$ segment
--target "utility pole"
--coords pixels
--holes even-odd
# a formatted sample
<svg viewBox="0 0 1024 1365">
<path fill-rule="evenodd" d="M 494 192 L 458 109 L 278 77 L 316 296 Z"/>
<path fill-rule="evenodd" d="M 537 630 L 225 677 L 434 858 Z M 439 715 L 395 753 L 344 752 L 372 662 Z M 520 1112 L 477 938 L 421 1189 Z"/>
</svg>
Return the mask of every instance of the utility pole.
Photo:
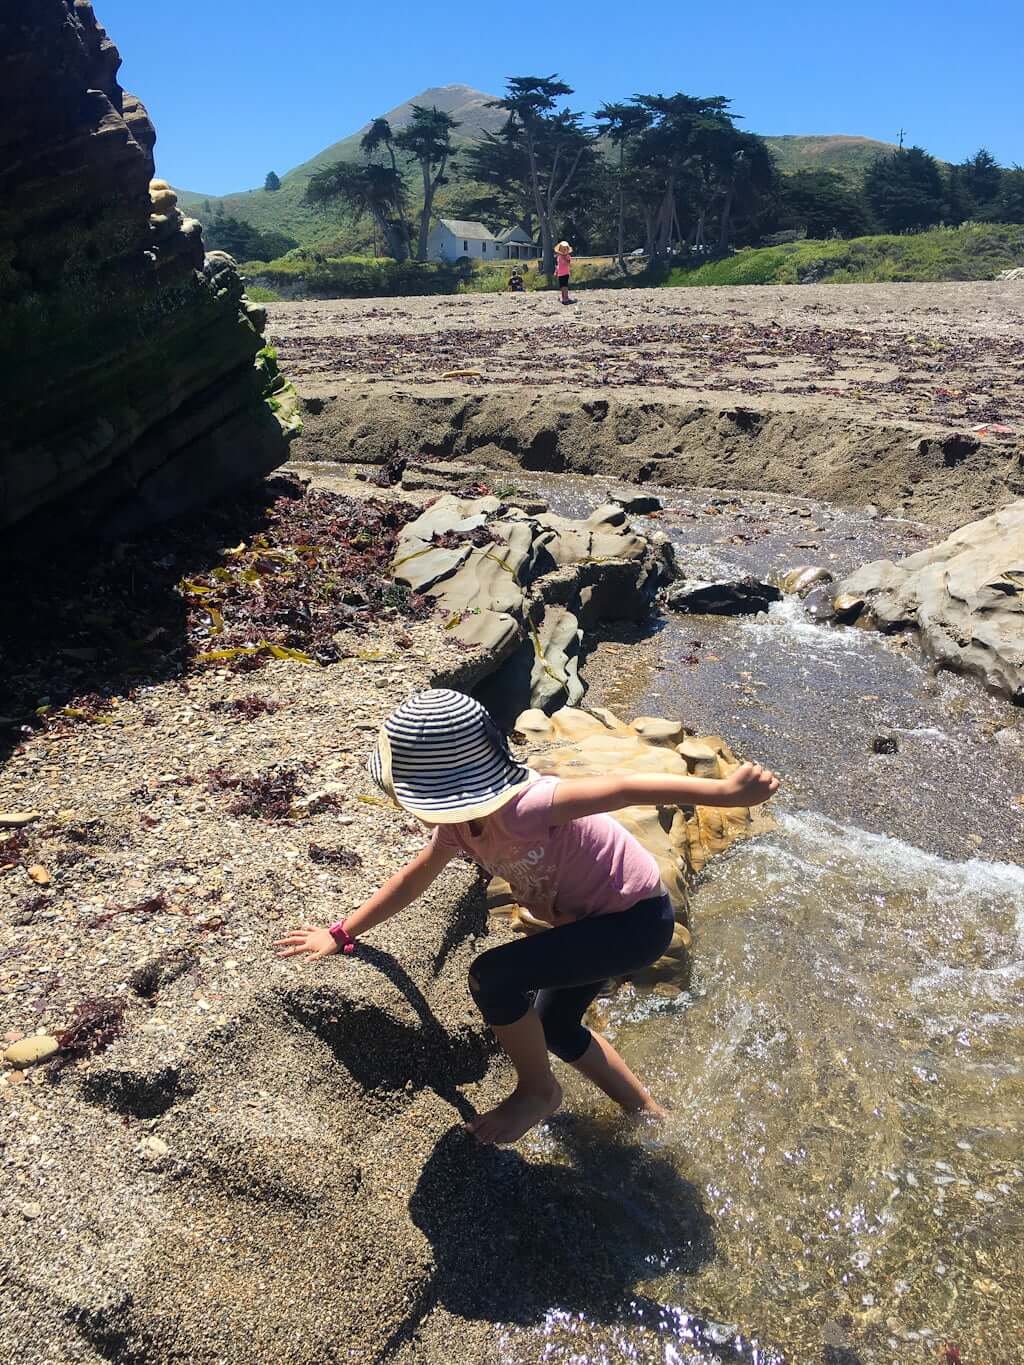
<svg viewBox="0 0 1024 1365">
<path fill-rule="evenodd" d="M 899 150 L 902 151 L 904 142 L 904 129 L 901 127 L 899 131 Z"/>
</svg>

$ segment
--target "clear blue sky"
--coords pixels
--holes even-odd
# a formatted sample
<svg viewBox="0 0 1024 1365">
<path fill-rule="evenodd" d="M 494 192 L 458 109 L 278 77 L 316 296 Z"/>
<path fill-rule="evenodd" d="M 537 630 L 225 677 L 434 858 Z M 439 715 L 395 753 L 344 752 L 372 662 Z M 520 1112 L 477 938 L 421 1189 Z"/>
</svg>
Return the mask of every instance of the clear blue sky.
<svg viewBox="0 0 1024 1365">
<path fill-rule="evenodd" d="M 122 52 L 121 83 L 145 101 L 157 129 L 157 172 L 180 187 L 217 194 L 260 185 L 269 168 L 283 173 L 367 121 L 430 86 L 458 83 L 501 94 L 506 74 L 558 74 L 577 91 L 570 104 L 589 113 L 604 101 L 649 92 L 728 95 L 749 130 L 768 134 L 849 133 L 895 142 L 899 131 L 945 160 L 958 161 L 985 144 L 1001 163 L 1024 162 L 1024 33 L 1021 0 L 858 0 L 832 6 L 800 0 L 770 5 L 761 0 L 703 3 L 684 0 L 609 0 L 533 6 L 489 0 L 347 3 L 341 0 L 230 0 L 93 0 L 98 17 Z"/>
</svg>

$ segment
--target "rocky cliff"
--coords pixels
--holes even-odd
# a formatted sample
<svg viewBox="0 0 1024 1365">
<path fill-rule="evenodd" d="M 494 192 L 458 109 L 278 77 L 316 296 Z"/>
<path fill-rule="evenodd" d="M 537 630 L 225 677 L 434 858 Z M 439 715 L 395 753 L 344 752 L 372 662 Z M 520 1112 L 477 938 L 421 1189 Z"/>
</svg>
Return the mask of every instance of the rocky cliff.
<svg viewBox="0 0 1024 1365">
<path fill-rule="evenodd" d="M 120 57 L 86 0 L 10 0 L 0 15 L 0 329 L 6 354 L 0 386 L 5 419 L 0 437 L 0 528 L 35 518 L 41 526 L 117 532 L 169 517 L 283 461 L 294 422 L 291 394 L 261 336 L 265 315 L 246 300 L 232 261 L 218 253 L 205 257 L 199 224 L 180 215 L 173 192 L 152 177 L 155 133 L 143 105 L 116 83 Z"/>
</svg>

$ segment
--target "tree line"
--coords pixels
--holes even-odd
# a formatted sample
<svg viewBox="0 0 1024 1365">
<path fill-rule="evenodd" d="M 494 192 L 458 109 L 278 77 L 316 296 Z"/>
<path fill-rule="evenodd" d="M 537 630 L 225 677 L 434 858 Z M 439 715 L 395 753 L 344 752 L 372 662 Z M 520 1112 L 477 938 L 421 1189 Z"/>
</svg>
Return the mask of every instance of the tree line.
<svg viewBox="0 0 1024 1365">
<path fill-rule="evenodd" d="M 638 94 L 626 101 L 604 104 L 590 119 L 566 106 L 573 88 L 555 76 L 510 76 L 504 97 L 491 103 L 506 115 L 500 129 L 462 146 L 452 141 L 460 124 L 444 111 L 414 105 L 409 123 L 396 132 L 384 118 L 375 119 L 361 140 L 362 161 L 339 161 L 320 170 L 307 182 L 306 201 L 327 208 L 345 207 L 354 222 L 369 218 L 384 253 L 398 261 L 424 260 L 438 193 L 446 186 L 445 216 L 476 218 L 495 224 L 517 223 L 540 245 L 542 270 L 552 273 L 555 241 L 567 236 L 581 252 L 614 254 L 625 273 L 627 250 L 640 250 L 654 268 L 680 256 L 721 254 L 783 234 L 823 238 L 912 231 L 970 220 L 1024 223 L 1024 168 L 1002 168 L 984 148 L 957 166 L 944 166 L 918 146 L 880 154 L 857 179 L 827 169 L 781 173 L 765 140 L 740 128 L 725 96 Z M 411 170 L 421 182 L 421 192 L 414 197 L 407 178 Z M 264 188 L 272 192 L 281 183 L 272 172 Z"/>
</svg>

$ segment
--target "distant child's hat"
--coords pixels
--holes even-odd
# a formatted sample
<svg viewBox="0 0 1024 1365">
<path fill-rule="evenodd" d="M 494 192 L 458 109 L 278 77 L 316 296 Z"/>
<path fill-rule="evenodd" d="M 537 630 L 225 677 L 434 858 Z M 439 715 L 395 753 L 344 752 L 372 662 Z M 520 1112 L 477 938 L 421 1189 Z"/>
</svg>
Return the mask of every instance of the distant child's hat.
<svg viewBox="0 0 1024 1365">
<path fill-rule="evenodd" d="M 572 254 L 572 248 L 570 244 L 563 240 L 558 243 L 555 247 L 555 253 Z"/>
<path fill-rule="evenodd" d="M 453 824 L 484 817 L 496 811 L 537 778 L 537 773 L 513 760 L 503 735 L 480 702 L 451 689 L 433 689 L 414 694 L 386 718 L 366 768 L 380 789 L 403 809 L 430 824 Z"/>
</svg>

